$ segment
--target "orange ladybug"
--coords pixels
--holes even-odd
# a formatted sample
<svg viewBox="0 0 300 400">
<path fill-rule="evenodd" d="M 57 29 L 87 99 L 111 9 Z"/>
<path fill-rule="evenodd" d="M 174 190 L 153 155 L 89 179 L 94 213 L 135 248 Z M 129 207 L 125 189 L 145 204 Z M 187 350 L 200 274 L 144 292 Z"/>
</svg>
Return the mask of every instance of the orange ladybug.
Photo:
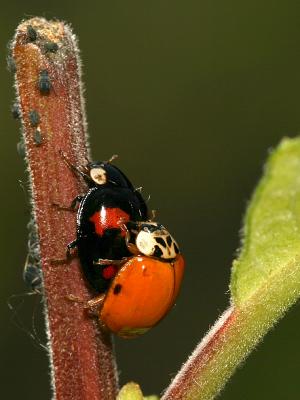
<svg viewBox="0 0 300 400">
<path fill-rule="evenodd" d="M 137 256 L 133 257 L 123 265 L 115 277 L 104 299 L 99 315 L 99 319 L 109 330 L 122 337 L 127 338 L 133 338 L 146 332 L 163 318 L 174 304 L 178 294 L 184 271 L 184 258 L 179 254 L 175 260 L 166 262 L 149 257 L 141 256 Z"/>
<path fill-rule="evenodd" d="M 88 302 L 88 307 L 92 309 L 98 306 L 98 316 L 101 324 L 117 335 L 124 338 L 133 338 L 146 332 L 163 318 L 175 303 L 183 277 L 185 265 L 183 256 L 179 252 L 178 245 L 166 229 L 160 224 L 150 221 L 145 222 L 132 222 L 126 224 L 128 231 L 126 240 L 128 248 L 135 255 L 120 261 L 121 266 L 106 293 Z M 94 264 L 102 264 L 116 262 L 116 260 L 100 260 Z"/>
</svg>

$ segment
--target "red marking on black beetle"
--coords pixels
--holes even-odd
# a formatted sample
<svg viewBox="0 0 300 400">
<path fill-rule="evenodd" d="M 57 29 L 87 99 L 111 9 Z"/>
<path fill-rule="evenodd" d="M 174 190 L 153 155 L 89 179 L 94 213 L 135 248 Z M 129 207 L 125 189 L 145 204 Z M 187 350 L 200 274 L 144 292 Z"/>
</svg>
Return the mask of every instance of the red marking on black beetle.
<svg viewBox="0 0 300 400">
<path fill-rule="evenodd" d="M 103 235 L 106 229 L 116 228 L 122 230 L 122 236 L 125 236 L 126 232 L 122 228 L 123 224 L 129 221 L 129 215 L 125 212 L 119 208 L 112 208 L 102 207 L 101 210 L 94 213 L 92 217 L 90 217 L 90 221 L 94 223 L 96 233 L 101 236 Z"/>
<path fill-rule="evenodd" d="M 112 265 L 108 265 L 110 266 L 107 266 L 103 269 L 102 274 L 103 278 L 109 280 L 107 279 L 112 279 L 116 274 L 117 273 L 117 269 L 116 266 Z"/>
</svg>

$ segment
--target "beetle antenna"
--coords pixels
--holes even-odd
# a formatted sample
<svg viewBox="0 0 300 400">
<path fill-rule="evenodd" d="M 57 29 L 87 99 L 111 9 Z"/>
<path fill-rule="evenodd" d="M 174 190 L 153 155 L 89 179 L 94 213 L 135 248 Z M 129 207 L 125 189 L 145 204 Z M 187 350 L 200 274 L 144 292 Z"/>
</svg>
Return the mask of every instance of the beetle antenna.
<svg viewBox="0 0 300 400">
<path fill-rule="evenodd" d="M 84 158 L 86 162 L 87 165 L 91 164 L 90 163 L 90 161 L 88 157 L 86 156 L 84 156 Z"/>
<path fill-rule="evenodd" d="M 157 215 L 157 210 L 153 210 L 152 208 L 149 218 L 150 223 L 151 222 L 155 220 Z"/>
<path fill-rule="evenodd" d="M 148 203 L 150 201 L 151 197 L 150 193 L 147 198 L 146 203 Z"/>
<path fill-rule="evenodd" d="M 106 163 L 111 163 L 120 156 L 116 155 L 118 154 L 115 154 L 111 156 L 109 160 L 106 161 Z"/>
</svg>

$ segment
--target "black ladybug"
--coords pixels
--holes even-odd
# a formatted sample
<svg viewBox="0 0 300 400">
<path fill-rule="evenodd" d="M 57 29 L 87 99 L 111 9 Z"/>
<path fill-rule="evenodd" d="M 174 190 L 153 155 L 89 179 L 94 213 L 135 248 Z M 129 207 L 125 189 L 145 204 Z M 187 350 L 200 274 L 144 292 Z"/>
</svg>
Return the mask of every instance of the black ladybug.
<svg viewBox="0 0 300 400">
<path fill-rule="evenodd" d="M 84 196 L 78 196 L 73 203 L 80 202 L 77 214 L 77 239 L 68 245 L 68 250 L 77 246 L 78 254 L 85 277 L 92 287 L 99 293 L 105 292 L 108 288 L 112 279 L 119 269 L 117 261 L 133 255 L 127 249 L 126 239 L 126 223 L 130 221 L 144 221 L 148 219 L 148 210 L 145 202 L 139 190 L 135 189 L 124 173 L 118 168 L 111 164 L 112 159 L 106 162 L 93 162 L 80 169 L 73 167 L 85 180 L 90 188 Z M 116 263 L 111 262 L 104 260 L 116 260 Z"/>
</svg>

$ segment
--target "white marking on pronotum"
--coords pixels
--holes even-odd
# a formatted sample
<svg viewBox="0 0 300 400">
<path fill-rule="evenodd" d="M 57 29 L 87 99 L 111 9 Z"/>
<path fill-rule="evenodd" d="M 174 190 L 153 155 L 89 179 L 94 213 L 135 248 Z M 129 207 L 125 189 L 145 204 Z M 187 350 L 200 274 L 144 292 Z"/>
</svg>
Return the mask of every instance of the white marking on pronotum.
<svg viewBox="0 0 300 400">
<path fill-rule="evenodd" d="M 105 184 L 107 181 L 106 171 L 101 167 L 96 167 L 98 168 L 93 168 L 90 170 L 90 174 L 91 178 L 96 184 L 101 185 Z"/>
<path fill-rule="evenodd" d="M 146 223 L 141 226 L 141 229 L 136 238 L 136 245 L 139 251 L 143 254 L 147 256 L 156 256 L 155 252 L 158 248 L 161 252 L 161 254 L 157 256 L 158 258 L 167 259 L 167 260 L 176 258 L 177 254 L 176 249 L 178 249 L 178 246 L 173 237 L 169 233 L 163 226 L 156 223 Z M 169 239 L 170 245 L 168 242 Z"/>
</svg>

